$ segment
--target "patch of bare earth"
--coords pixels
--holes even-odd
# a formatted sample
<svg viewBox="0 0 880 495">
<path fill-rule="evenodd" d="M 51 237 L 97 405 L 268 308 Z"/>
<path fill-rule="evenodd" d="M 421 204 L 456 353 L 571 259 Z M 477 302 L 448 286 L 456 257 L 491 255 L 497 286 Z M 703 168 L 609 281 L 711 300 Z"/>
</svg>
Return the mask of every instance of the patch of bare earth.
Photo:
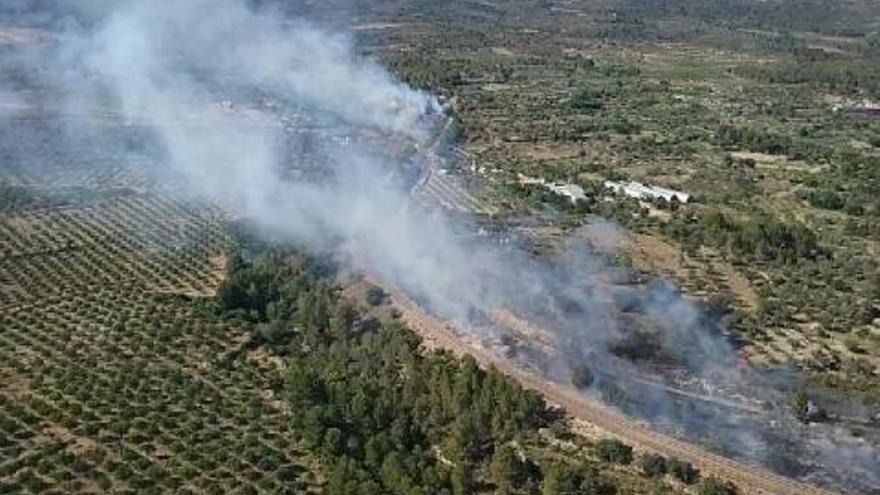
<svg viewBox="0 0 880 495">
<path fill-rule="evenodd" d="M 788 161 L 786 155 L 776 155 L 756 152 L 742 151 L 736 151 L 729 154 L 734 158 L 741 160 L 753 160 L 758 163 L 779 163 Z"/>
<path fill-rule="evenodd" d="M 690 286 L 702 285 L 706 280 L 734 295 L 742 308 L 751 311 L 758 308 L 759 297 L 747 278 L 729 263 L 720 258 L 717 254 L 705 249 L 700 254 L 699 259 L 689 256 L 678 246 L 655 236 L 619 231 L 613 243 L 609 246 L 607 234 L 601 230 L 585 229 L 583 235 L 598 249 L 608 251 L 626 253 L 637 267 L 652 272 L 662 273 L 673 278 L 686 288 Z"/>
<path fill-rule="evenodd" d="M 699 279 L 715 282 L 731 292 L 743 306 L 744 309 L 753 310 L 757 308 L 759 299 L 757 294 L 746 277 L 735 269 L 732 265 L 720 259 L 717 254 L 705 249 L 701 253 L 700 259 L 696 259 L 682 252 L 680 248 L 656 237 L 639 234 L 629 235 L 630 243 L 628 251 L 638 265 L 670 274 L 685 285 L 695 282 Z"/>
<path fill-rule="evenodd" d="M 211 280 L 214 281 L 214 286 L 211 291 L 211 297 L 216 293 L 217 286 L 218 287 L 225 281 L 227 273 L 226 269 L 227 261 L 227 255 L 224 253 L 220 253 L 209 258 L 209 262 L 212 268 L 210 275 Z"/>
<path fill-rule="evenodd" d="M 30 385 L 29 379 L 20 375 L 9 369 L 3 369 L 0 373 L 0 395 L 3 395 L 7 397 L 16 397 L 24 393 L 29 389 Z"/>
<path fill-rule="evenodd" d="M 259 348 L 247 353 L 247 359 L 262 365 L 271 367 L 277 370 L 283 370 L 285 366 L 283 359 L 276 355 L 270 354 L 266 348 Z"/>
<path fill-rule="evenodd" d="M 511 50 L 507 48 L 503 47 L 491 47 L 490 49 L 494 54 L 504 56 L 511 57 L 515 56 L 515 53 Z"/>
<path fill-rule="evenodd" d="M 740 160 L 752 160 L 757 168 L 770 170 L 771 169 L 787 171 L 800 171 L 812 173 L 817 173 L 822 171 L 822 167 L 818 165 L 811 165 L 804 162 L 796 160 L 790 160 L 786 155 L 778 155 L 746 151 L 738 151 L 730 153 L 731 157 Z"/>
<path fill-rule="evenodd" d="M 573 158 L 578 157 L 582 149 L 577 146 L 561 144 L 523 144 L 519 145 L 514 145 L 512 148 L 515 154 L 526 159 L 543 160 L 555 160 Z"/>
</svg>

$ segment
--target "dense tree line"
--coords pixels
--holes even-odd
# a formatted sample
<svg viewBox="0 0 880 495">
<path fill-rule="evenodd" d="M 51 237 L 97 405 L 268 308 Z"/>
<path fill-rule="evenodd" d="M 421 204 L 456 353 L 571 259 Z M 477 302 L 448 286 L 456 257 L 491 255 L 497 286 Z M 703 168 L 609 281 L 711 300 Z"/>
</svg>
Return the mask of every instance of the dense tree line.
<svg viewBox="0 0 880 495">
<path fill-rule="evenodd" d="M 801 182 L 805 188 L 799 192 L 799 197 L 805 200 L 815 207 L 833 210 L 842 210 L 850 215 L 857 216 L 867 215 L 872 218 L 880 217 L 880 200 L 877 193 L 880 189 L 880 158 L 866 154 L 843 151 L 838 151 L 830 157 L 828 171 L 822 177 L 808 176 Z"/>
<path fill-rule="evenodd" d="M 573 486 L 581 493 L 614 494 L 615 484 L 593 470 L 571 463 L 556 464 L 530 458 L 521 447 L 556 418 L 537 393 L 526 390 L 494 370 L 482 370 L 472 357 L 457 358 L 446 352 L 423 353 L 418 337 L 397 320 L 380 326 L 365 326 L 357 312 L 341 298 L 327 277 L 327 265 L 296 253 L 254 244 L 244 248 L 240 242 L 230 257 L 228 278 L 218 293 L 217 302 L 221 314 L 252 321 L 255 343 L 266 344 L 288 360 L 286 378 L 277 387 L 292 411 L 291 421 L 304 445 L 317 454 L 328 470 L 327 492 L 337 494 L 463 494 L 494 487 L 501 493 L 519 493 L 540 490 L 547 494 L 570 493 Z M 613 446 L 625 457 L 631 448 L 616 441 Z M 382 304 L 383 298 L 376 296 L 371 303 Z"/>
<path fill-rule="evenodd" d="M 727 148 L 739 148 L 771 154 L 788 155 L 792 150 L 791 139 L 784 135 L 778 134 L 765 130 L 761 130 L 750 127 L 738 126 L 726 124 L 719 126 L 717 133 L 717 138 L 721 146 Z"/>
<path fill-rule="evenodd" d="M 468 59 L 439 59 L 423 53 L 388 60 L 389 65 L 399 74 L 405 82 L 413 86 L 437 92 L 464 85 L 478 83 L 506 83 L 513 77 L 514 69 L 513 65 L 491 62 L 485 62 Z"/>
<path fill-rule="evenodd" d="M 829 0 L 781 0 L 766 2 L 755 2 L 747 0 L 710 1 L 704 0 L 670 0 L 659 2 L 648 0 L 618 0 L 617 5 L 618 17 L 623 22 L 686 19 L 692 22 L 696 20 L 726 28 L 735 27 L 772 30 L 809 31 L 843 35 L 861 35 L 869 27 L 858 8 Z"/>
<path fill-rule="evenodd" d="M 866 93 L 875 97 L 880 96 L 880 70 L 875 56 L 870 56 L 855 58 L 816 58 L 805 60 L 803 56 L 795 60 L 788 60 L 771 64 L 758 64 L 739 67 L 736 72 L 741 75 L 774 84 L 799 85 L 810 85 L 818 88 L 846 94 L 859 95 Z"/>
<path fill-rule="evenodd" d="M 748 259 L 785 264 L 795 264 L 804 259 L 813 259 L 822 254 L 816 234 L 805 225 L 797 222 L 787 223 L 770 216 L 759 216 L 751 217 L 746 220 L 737 220 L 717 211 L 697 215 L 687 214 L 675 215 L 671 221 L 664 226 L 666 233 L 681 242 L 689 251 L 703 245 L 722 248 L 733 254 Z"/>
</svg>

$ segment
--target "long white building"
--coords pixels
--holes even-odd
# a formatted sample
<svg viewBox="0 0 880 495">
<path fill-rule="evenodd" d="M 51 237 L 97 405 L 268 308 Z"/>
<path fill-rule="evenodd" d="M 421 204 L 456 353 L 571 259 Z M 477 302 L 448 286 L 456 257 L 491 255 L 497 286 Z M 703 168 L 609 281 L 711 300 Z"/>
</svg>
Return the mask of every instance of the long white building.
<svg viewBox="0 0 880 495">
<path fill-rule="evenodd" d="M 575 184 L 571 184 L 562 182 L 547 182 L 542 178 L 534 178 L 522 174 L 518 174 L 519 183 L 521 186 L 536 185 L 542 186 L 558 195 L 567 197 L 573 203 L 580 201 L 586 201 L 588 198 L 583 188 Z"/>
<path fill-rule="evenodd" d="M 690 195 L 686 193 L 656 186 L 650 186 L 634 181 L 618 182 L 620 181 L 605 181 L 603 185 L 607 188 L 634 198 L 639 199 L 657 199 L 662 198 L 669 202 L 674 198 L 681 203 L 688 203 Z"/>
</svg>

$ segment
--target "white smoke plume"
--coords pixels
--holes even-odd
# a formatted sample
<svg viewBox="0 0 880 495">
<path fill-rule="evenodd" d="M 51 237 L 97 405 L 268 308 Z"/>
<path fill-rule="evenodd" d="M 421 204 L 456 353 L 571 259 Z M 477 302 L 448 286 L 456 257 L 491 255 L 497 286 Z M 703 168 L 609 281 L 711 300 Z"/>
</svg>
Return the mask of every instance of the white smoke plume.
<svg viewBox="0 0 880 495">
<path fill-rule="evenodd" d="M 319 246 L 330 240 L 347 240 L 357 256 L 376 269 L 416 289 L 428 280 L 432 287 L 423 290 L 437 300 L 442 287 L 460 292 L 459 278 L 452 276 L 456 263 L 467 258 L 449 238 L 442 223 L 418 216 L 407 206 L 405 192 L 387 183 L 387 167 L 364 150 L 360 153 L 339 149 L 323 149 L 322 158 L 336 168 L 332 182 L 319 184 L 283 180 L 280 175 L 284 157 L 278 155 L 283 129 L 275 115 L 229 111 L 210 99 L 221 89 L 258 88 L 314 113 L 327 114 L 353 126 L 406 134 L 420 140 L 426 133 L 419 120 L 425 111 L 439 111 L 436 99 L 397 82 L 379 66 L 356 56 L 347 37 L 329 33 L 301 21 L 285 22 L 254 12 L 236 0 L 189 0 L 170 7 L 162 2 L 132 1 L 108 14 L 95 30 L 69 34 L 62 53 L 67 62 L 84 69 L 84 78 L 98 80 L 115 97 L 126 120 L 146 125 L 156 131 L 176 172 L 184 176 L 189 185 L 207 196 L 237 205 L 244 215 L 308 245 Z"/>
</svg>

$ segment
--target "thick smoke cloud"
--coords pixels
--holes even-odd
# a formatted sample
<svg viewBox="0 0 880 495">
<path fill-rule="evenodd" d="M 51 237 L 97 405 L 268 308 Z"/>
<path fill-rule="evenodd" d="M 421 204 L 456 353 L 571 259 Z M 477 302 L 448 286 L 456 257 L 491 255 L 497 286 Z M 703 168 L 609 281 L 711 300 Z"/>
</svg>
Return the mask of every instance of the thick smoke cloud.
<svg viewBox="0 0 880 495">
<path fill-rule="evenodd" d="M 274 233 L 316 250 L 341 247 L 357 263 L 402 287 L 425 306 L 490 341 L 503 331 L 485 323 L 500 308 L 511 309 L 553 332 L 547 339 L 551 352 L 521 349 L 520 358 L 559 379 L 569 379 L 572 364 L 587 361 L 597 370 L 597 384 L 616 384 L 635 399 L 624 409 L 698 438 L 711 434 L 738 456 L 765 461 L 780 431 L 769 425 L 771 415 L 753 417 L 713 405 L 702 408 L 678 403 L 669 390 L 641 377 L 645 370 L 613 352 L 643 321 L 651 322 L 658 336 L 656 354 L 729 391 L 749 387 L 769 402 L 780 400 L 776 388 L 758 384 L 759 371 L 747 376 L 737 369 L 735 349 L 700 308 L 679 296 L 672 287 L 658 282 L 647 289 L 621 287 L 628 274 L 573 241 L 559 259 L 535 259 L 516 247 L 500 248 L 481 238 L 462 240 L 461 228 L 440 214 L 414 207 L 400 171 L 419 168 L 389 151 L 387 143 L 405 141 L 424 154 L 432 151 L 440 106 L 432 96 L 401 84 L 377 64 L 356 55 L 347 36 L 325 31 L 300 19 L 281 18 L 267 11 L 255 11 L 239 0 L 188 0 L 174 3 L 136 0 L 121 2 L 83 2 L 27 14 L 34 24 L 49 23 L 57 30 L 57 41 L 36 56 L 14 58 L 15 66 L 30 65 L 34 82 L 63 92 L 63 115 L 74 117 L 61 131 L 80 140 L 106 131 L 105 115 L 114 114 L 118 125 L 141 130 L 149 144 L 122 143 L 110 137 L 102 144 L 153 162 L 168 182 L 181 183 L 198 195 L 223 204 Z M 857 486 L 880 486 L 876 471 L 877 452 L 837 430 L 813 428 L 808 432 L 791 425 L 797 444 L 831 473 L 860 472 Z M 616 237 L 612 225 L 590 226 Z M 771 416 L 781 424 L 792 424 L 783 412 Z M 16 15 L 25 15 L 26 6 L 20 4 Z"/>
<path fill-rule="evenodd" d="M 217 104 L 217 94 L 255 89 L 340 126 L 365 127 L 388 133 L 402 133 L 419 140 L 425 137 L 425 126 L 418 120 L 426 110 L 438 111 L 434 98 L 403 86 L 378 66 L 355 56 L 348 39 L 297 21 L 282 23 L 249 10 L 240 1 L 193 0 L 171 7 L 157 2 L 132 2 L 109 14 L 96 31 L 74 33 L 65 39 L 62 56 L 71 66 L 84 68 L 83 79 L 98 81 L 116 99 L 125 119 L 154 129 L 165 148 L 173 170 L 186 178 L 188 184 L 209 197 L 233 204 L 244 215 L 315 248 L 340 239 L 349 240 L 354 253 L 368 265 L 415 288 L 430 281 L 420 292 L 436 299 L 446 286 L 451 291 L 461 280 L 450 274 L 457 263 L 466 258 L 438 220 L 427 221 L 408 208 L 404 191 L 389 184 L 387 167 L 370 156 L 370 151 L 326 147 L 317 154 L 334 172 L 332 179 L 322 183 L 286 181 L 281 178 L 284 159 L 280 154 L 284 126 L 277 116 L 261 112 L 232 111 Z"/>
<path fill-rule="evenodd" d="M 205 83 L 187 75 L 197 72 L 209 80 L 231 79 L 236 84 L 256 86 L 280 94 L 287 94 L 302 104 L 333 113 L 354 124 L 368 125 L 391 131 L 417 132 L 416 118 L 433 102 L 429 96 L 411 90 L 393 81 L 387 72 L 376 65 L 359 60 L 354 56 L 348 38 L 325 32 L 301 22 L 281 26 L 276 19 L 256 15 L 238 1 L 189 0 L 171 8 L 155 2 L 135 2 L 110 17 L 91 41 L 86 60 L 94 71 L 119 88 L 125 110 L 135 115 L 165 117 L 152 112 L 167 110 L 162 103 L 188 102 L 188 111 Z"/>
</svg>

